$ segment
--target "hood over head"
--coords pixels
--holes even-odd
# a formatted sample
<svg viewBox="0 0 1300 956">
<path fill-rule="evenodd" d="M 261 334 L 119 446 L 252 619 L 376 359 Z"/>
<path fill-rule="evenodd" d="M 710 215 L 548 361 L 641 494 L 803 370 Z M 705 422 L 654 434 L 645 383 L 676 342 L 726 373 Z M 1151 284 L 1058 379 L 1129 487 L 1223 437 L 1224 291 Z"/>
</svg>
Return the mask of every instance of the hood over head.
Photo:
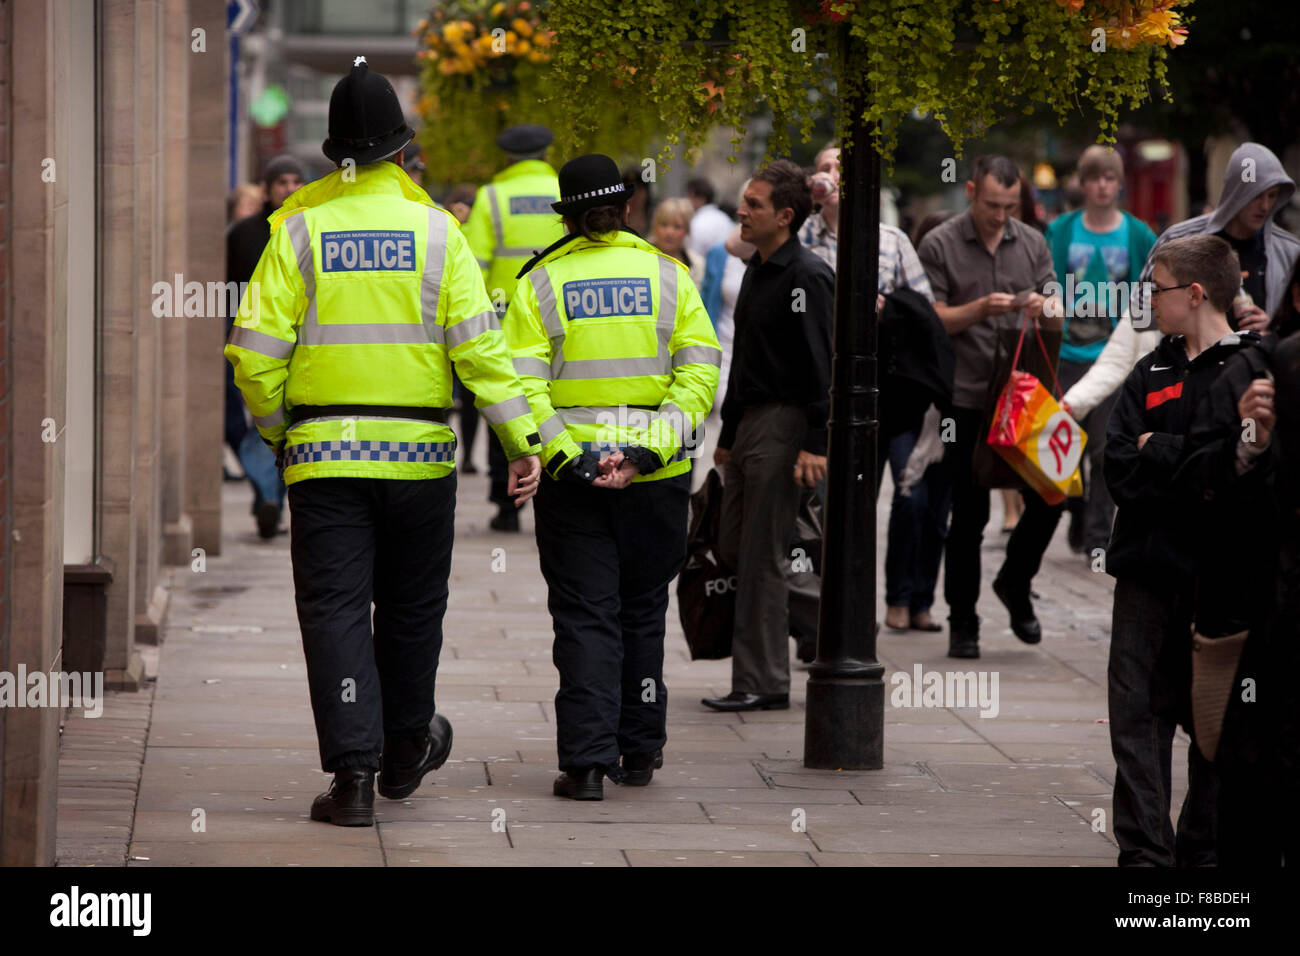
<svg viewBox="0 0 1300 956">
<path fill-rule="evenodd" d="M 1264 145 L 1248 142 L 1238 147 L 1232 154 L 1224 174 L 1223 187 L 1217 207 L 1211 216 L 1207 232 L 1215 233 L 1221 230 L 1253 199 L 1273 186 L 1282 186 L 1269 216 L 1270 221 L 1275 218 L 1279 210 L 1289 203 L 1295 191 L 1295 183 L 1287 174 L 1277 156 Z"/>
</svg>

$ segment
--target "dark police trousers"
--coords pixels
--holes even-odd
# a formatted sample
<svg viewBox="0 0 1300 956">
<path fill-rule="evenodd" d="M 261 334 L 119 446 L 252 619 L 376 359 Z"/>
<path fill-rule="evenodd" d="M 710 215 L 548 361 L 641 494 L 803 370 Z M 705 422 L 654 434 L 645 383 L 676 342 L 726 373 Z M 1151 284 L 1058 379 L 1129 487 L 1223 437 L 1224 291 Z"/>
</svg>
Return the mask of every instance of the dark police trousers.
<svg viewBox="0 0 1300 956">
<path fill-rule="evenodd" d="M 453 539 L 456 475 L 436 479 L 400 480 L 341 477 L 307 479 L 290 486 L 291 546 L 296 601 L 322 766 L 327 773 L 346 768 L 379 768 L 384 737 L 413 740 L 423 734 L 433 716 L 435 678 L 442 641 L 442 620 L 446 606 Z"/>
<path fill-rule="evenodd" d="M 543 478 L 534 503 L 540 566 L 548 585 L 548 604 L 554 627 L 553 659 L 561 680 L 556 702 L 558 769 L 568 772 L 595 766 L 615 769 L 620 755 L 651 754 L 666 744 L 666 689 L 662 680 L 665 626 L 670 584 L 684 564 L 690 473 L 612 490 Z"/>
</svg>

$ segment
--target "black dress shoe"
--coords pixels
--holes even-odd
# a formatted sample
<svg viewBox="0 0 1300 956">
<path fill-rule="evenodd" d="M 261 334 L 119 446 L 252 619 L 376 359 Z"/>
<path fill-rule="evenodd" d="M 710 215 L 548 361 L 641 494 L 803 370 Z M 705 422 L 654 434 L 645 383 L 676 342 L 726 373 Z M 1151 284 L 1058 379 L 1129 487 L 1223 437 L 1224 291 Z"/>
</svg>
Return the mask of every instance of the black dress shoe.
<svg viewBox="0 0 1300 956">
<path fill-rule="evenodd" d="M 476 475 L 480 472 L 473 463 L 467 460 L 462 465 L 461 470 L 464 474 L 471 475 Z"/>
<path fill-rule="evenodd" d="M 1083 515 L 1077 512 L 1071 512 L 1067 535 L 1067 542 L 1069 549 L 1075 553 L 1083 553 L 1084 547 L 1084 541 L 1085 519 Z"/>
<path fill-rule="evenodd" d="M 978 642 L 979 638 L 978 619 L 973 622 L 965 620 L 955 620 L 949 618 L 949 631 L 950 635 L 948 657 L 960 659 L 978 659 L 980 655 Z"/>
<path fill-rule="evenodd" d="M 599 767 L 592 767 L 571 773 L 561 773 L 553 783 L 553 792 L 555 796 L 566 797 L 577 800 L 603 800 L 603 770 Z"/>
<path fill-rule="evenodd" d="M 651 782 L 654 770 L 662 768 L 663 764 L 663 755 L 661 749 L 650 754 L 634 755 L 622 755 L 622 767 L 625 773 L 623 784 L 631 786 L 645 786 Z"/>
<path fill-rule="evenodd" d="M 759 710 L 776 710 L 789 709 L 789 694 L 757 694 L 734 691 L 725 697 L 719 698 L 706 698 L 701 701 L 704 705 L 718 711 L 729 712 Z"/>
<path fill-rule="evenodd" d="M 1041 640 L 1041 627 L 1033 608 L 1028 587 L 1022 590 L 1014 588 L 1001 578 L 996 578 L 993 587 L 995 593 L 1010 613 L 1012 631 L 1018 639 L 1027 644 L 1038 644 Z"/>
<path fill-rule="evenodd" d="M 429 726 L 428 734 L 416 759 L 408 762 L 396 748 L 396 743 L 386 739 L 382 756 L 378 790 L 381 795 L 389 799 L 403 799 L 416 791 L 426 774 L 443 766 L 449 756 L 452 744 L 452 728 L 448 720 L 441 715 L 435 714 Z"/>
<path fill-rule="evenodd" d="M 501 507 L 498 514 L 490 520 L 490 528 L 495 531 L 510 532 L 516 532 L 520 531 L 518 511 L 513 504 L 508 504 Z"/>
<path fill-rule="evenodd" d="M 255 512 L 259 536 L 263 539 L 270 539 L 276 536 L 280 515 L 280 510 L 275 503 L 269 500 L 262 500 L 257 504 Z"/>
<path fill-rule="evenodd" d="M 315 821 L 329 822 L 339 826 L 372 826 L 374 822 L 374 771 L 363 769 L 338 770 L 328 790 L 315 798 L 311 807 L 310 818 Z"/>
</svg>

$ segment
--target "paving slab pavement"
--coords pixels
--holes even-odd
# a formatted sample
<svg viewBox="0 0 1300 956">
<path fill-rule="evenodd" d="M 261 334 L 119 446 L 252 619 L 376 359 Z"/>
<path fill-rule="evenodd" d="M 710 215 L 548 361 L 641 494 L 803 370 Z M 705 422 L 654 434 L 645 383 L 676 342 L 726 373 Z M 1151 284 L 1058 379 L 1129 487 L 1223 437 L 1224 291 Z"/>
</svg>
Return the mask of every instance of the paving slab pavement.
<svg viewBox="0 0 1300 956">
<path fill-rule="evenodd" d="M 990 586 L 1006 540 L 994 532 L 985 540 L 982 659 L 957 663 L 946 658 L 946 634 L 880 632 L 879 657 L 887 665 L 885 767 L 875 772 L 815 772 L 802 766 L 806 667 L 792 660 L 792 707 L 787 711 L 715 715 L 698 698 L 729 691 L 730 661 L 690 662 L 672 600 L 664 672 L 670 696 L 666 764 L 648 788 L 607 787 L 604 802 L 580 803 L 553 798 L 556 673 L 550 659 L 551 630 L 528 510 L 519 536 L 491 532 L 485 478 L 461 476 L 449 607 L 438 684 L 438 706 L 457 729 L 452 759 L 406 801 L 377 800 L 375 828 L 337 828 L 309 821 L 310 799 L 329 782 L 319 765 L 295 613 L 287 535 L 263 543 L 254 532 L 243 484 L 225 484 L 223 550 L 201 573 L 170 568 L 172 596 L 163 645 L 149 660 L 152 681 L 138 694 L 109 694 L 102 719 L 73 716 L 65 727 L 60 764 L 59 863 L 88 865 L 447 866 L 1111 866 L 1117 853 L 1108 824 L 1114 769 L 1109 747 L 1105 683 L 1112 581 L 1066 550 L 1064 520 L 1035 583 L 1045 640 L 1033 648 L 1016 641 Z M 998 677 L 996 716 L 981 717 L 989 708 L 925 706 L 919 697 L 895 694 L 894 673 L 913 678 L 918 663 L 923 673 L 975 672 Z M 882 557 L 890 490 L 882 490 L 878 534 Z M 1174 767 L 1184 767 L 1186 740 L 1179 734 Z"/>
</svg>

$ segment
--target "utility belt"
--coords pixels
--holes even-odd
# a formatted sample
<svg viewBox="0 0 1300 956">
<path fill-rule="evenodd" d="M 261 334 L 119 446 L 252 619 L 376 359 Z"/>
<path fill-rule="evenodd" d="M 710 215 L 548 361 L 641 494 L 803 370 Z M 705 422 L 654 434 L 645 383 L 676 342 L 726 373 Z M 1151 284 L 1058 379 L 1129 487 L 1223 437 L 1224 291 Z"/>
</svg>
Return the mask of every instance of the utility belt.
<svg viewBox="0 0 1300 956">
<path fill-rule="evenodd" d="M 300 405 L 292 408 L 290 412 L 291 425 L 297 425 L 308 419 L 332 417 L 357 418 L 403 418 L 445 424 L 447 420 L 446 409 L 435 407 L 413 406 L 365 405 Z"/>
</svg>

